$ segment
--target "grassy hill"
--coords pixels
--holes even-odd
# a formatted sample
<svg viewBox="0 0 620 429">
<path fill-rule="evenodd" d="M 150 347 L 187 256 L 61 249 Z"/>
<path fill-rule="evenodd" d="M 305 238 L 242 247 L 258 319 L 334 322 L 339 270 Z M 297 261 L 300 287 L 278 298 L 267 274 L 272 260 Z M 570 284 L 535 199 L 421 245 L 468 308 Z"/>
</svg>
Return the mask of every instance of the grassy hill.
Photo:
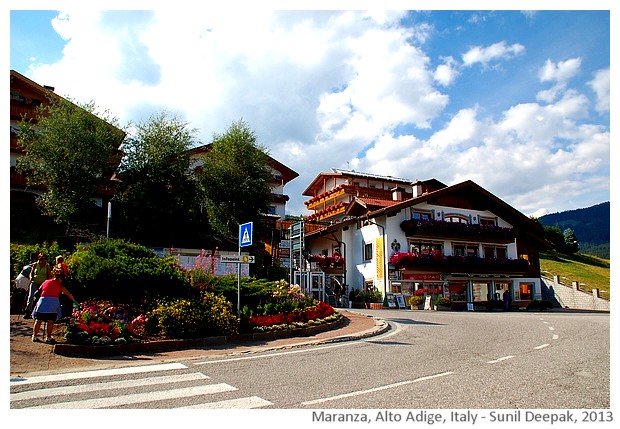
<svg viewBox="0 0 620 429">
<path fill-rule="evenodd" d="M 579 253 L 571 255 L 556 253 L 558 252 L 545 252 L 540 255 L 541 274 L 546 277 L 559 276 L 562 284 L 571 285 L 573 281 L 578 281 L 580 285 L 580 290 L 590 292 L 594 288 L 598 288 L 600 297 L 609 300 L 610 296 L 610 260 L 590 255 Z"/>
</svg>

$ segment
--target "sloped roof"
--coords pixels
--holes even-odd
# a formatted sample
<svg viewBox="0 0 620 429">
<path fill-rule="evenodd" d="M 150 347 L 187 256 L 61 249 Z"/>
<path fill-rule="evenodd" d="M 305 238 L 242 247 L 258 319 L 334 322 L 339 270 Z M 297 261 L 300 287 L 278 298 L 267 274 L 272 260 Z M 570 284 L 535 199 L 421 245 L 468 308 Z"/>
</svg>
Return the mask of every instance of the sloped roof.
<svg viewBox="0 0 620 429">
<path fill-rule="evenodd" d="M 299 176 L 299 173 L 296 172 L 267 154 L 269 165 L 275 170 L 281 174 L 284 185 Z M 200 155 L 205 154 L 211 149 L 212 145 L 211 143 L 203 145 L 190 149 L 188 152 L 189 155 Z"/>
</svg>

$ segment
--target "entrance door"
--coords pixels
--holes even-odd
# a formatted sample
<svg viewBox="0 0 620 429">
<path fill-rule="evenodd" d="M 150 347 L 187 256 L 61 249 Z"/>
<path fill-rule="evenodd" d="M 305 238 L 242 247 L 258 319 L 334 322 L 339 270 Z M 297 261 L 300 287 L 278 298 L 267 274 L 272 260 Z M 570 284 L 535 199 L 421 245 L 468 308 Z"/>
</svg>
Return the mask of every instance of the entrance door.
<svg viewBox="0 0 620 429">
<path fill-rule="evenodd" d="M 310 289 L 309 291 L 311 296 L 318 300 L 322 301 L 326 301 L 325 290 L 325 273 L 321 272 L 310 272 Z"/>
</svg>

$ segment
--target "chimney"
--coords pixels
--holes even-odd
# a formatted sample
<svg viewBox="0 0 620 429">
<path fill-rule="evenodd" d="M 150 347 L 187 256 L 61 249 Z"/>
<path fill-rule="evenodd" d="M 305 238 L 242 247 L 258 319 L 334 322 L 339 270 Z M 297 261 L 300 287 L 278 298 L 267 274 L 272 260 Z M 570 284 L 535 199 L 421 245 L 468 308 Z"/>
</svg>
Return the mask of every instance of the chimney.
<svg viewBox="0 0 620 429">
<path fill-rule="evenodd" d="M 402 201 L 403 199 L 403 194 L 404 190 L 402 187 L 398 187 L 398 186 L 392 189 L 391 188 L 392 194 L 392 200 L 395 201 Z"/>
<path fill-rule="evenodd" d="M 423 183 L 417 179 L 416 180 L 416 181 L 412 183 L 412 190 L 413 196 L 414 198 L 422 195 L 423 191 L 422 185 Z"/>
</svg>

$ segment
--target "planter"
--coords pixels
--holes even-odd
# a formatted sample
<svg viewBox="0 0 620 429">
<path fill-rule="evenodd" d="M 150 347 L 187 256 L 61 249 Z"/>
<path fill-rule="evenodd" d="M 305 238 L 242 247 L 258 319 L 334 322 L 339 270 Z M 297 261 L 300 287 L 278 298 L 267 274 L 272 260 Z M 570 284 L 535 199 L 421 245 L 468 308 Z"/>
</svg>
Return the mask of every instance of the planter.
<svg viewBox="0 0 620 429">
<path fill-rule="evenodd" d="M 420 306 L 418 305 L 410 305 L 411 310 L 420 310 Z"/>
<path fill-rule="evenodd" d="M 451 307 L 449 306 L 441 305 L 437 305 L 436 307 L 435 305 L 435 310 L 438 311 L 447 311 L 451 310 Z"/>
<path fill-rule="evenodd" d="M 370 302 L 372 303 L 367 303 L 367 304 L 366 308 L 371 309 L 377 310 L 383 308 L 383 303 Z"/>
</svg>

